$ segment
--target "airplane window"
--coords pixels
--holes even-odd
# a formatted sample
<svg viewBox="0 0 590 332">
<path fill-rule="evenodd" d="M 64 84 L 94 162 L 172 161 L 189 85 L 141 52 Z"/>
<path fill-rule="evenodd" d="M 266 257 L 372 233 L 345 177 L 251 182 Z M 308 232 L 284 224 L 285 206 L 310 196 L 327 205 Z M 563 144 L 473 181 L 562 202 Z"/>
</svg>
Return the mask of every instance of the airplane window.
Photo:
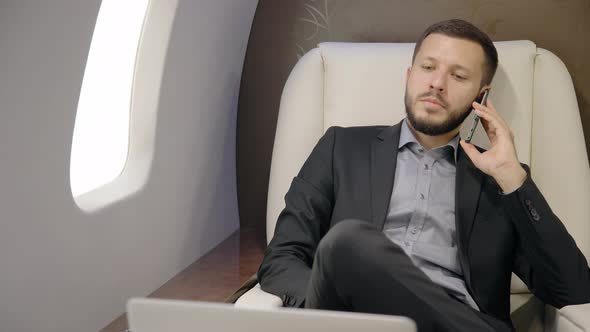
<svg viewBox="0 0 590 332">
<path fill-rule="evenodd" d="M 128 153 L 129 137 L 129 122 L 135 63 L 143 24 L 149 0 L 103 0 L 100 7 L 85 69 L 75 122 L 70 163 L 70 179 L 72 194 L 76 197 L 100 187 L 116 179 L 121 173 L 125 165 Z"/>
</svg>

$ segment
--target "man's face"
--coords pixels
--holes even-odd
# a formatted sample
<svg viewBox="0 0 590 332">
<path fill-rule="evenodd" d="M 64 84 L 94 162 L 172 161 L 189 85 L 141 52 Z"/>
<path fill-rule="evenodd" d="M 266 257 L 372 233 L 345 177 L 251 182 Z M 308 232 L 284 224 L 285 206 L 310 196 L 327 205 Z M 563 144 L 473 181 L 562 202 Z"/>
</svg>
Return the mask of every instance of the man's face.
<svg viewBox="0 0 590 332">
<path fill-rule="evenodd" d="M 427 135 L 434 136 L 448 133 L 459 127 L 468 115 L 471 108 L 471 104 L 486 87 L 481 87 L 485 57 L 484 51 L 480 45 L 474 42 L 439 34 L 431 34 L 423 40 L 421 47 L 416 56 L 412 67 L 408 69 L 406 80 L 405 104 L 408 120 L 414 129 Z"/>
</svg>

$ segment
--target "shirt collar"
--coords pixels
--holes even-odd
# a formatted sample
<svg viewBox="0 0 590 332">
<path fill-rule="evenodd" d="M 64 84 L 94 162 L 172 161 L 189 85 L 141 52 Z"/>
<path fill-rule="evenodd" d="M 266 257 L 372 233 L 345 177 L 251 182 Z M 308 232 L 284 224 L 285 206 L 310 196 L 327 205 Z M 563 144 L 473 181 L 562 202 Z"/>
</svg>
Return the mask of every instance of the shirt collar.
<svg viewBox="0 0 590 332">
<path fill-rule="evenodd" d="M 415 143 L 419 146 L 422 147 L 407 124 L 407 117 L 402 121 L 401 128 L 400 137 L 398 147 L 400 149 L 407 144 L 411 143 Z M 443 146 L 449 146 L 453 149 L 455 164 L 457 161 L 458 151 L 458 147 L 460 138 L 460 134 L 458 134 L 454 137 L 446 144 Z"/>
</svg>

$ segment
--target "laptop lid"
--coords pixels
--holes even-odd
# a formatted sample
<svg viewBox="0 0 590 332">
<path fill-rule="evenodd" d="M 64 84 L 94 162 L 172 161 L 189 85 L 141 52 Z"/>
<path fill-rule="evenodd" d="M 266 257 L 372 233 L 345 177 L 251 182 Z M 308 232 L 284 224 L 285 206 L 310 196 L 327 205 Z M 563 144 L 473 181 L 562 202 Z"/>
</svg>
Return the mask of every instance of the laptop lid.
<svg viewBox="0 0 590 332">
<path fill-rule="evenodd" d="M 323 332 L 327 331 L 350 332 L 366 331 L 377 332 L 416 332 L 415 323 L 407 317 L 318 310 L 285 308 L 261 309 L 237 308 L 233 304 L 138 298 L 132 298 L 127 304 L 128 319 L 131 332 L 194 332 L 198 331 L 241 332 L 264 332 L 268 331 L 285 332 Z"/>
</svg>

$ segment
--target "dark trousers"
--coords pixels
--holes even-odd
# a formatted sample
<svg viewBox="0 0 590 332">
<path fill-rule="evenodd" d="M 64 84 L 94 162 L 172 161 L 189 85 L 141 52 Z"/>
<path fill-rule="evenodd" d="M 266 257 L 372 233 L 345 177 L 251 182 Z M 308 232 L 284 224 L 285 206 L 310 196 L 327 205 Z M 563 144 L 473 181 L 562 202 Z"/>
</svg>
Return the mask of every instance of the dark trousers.
<svg viewBox="0 0 590 332">
<path fill-rule="evenodd" d="M 443 288 L 431 281 L 420 269 L 416 267 L 402 249 L 390 240 L 379 230 L 370 223 L 358 220 L 346 220 L 336 224 L 320 242 L 316 253 L 305 303 L 305 308 L 398 315 L 409 317 L 415 321 L 419 331 L 511 331 L 511 327 L 499 320 L 478 311 L 448 295 Z"/>
</svg>

